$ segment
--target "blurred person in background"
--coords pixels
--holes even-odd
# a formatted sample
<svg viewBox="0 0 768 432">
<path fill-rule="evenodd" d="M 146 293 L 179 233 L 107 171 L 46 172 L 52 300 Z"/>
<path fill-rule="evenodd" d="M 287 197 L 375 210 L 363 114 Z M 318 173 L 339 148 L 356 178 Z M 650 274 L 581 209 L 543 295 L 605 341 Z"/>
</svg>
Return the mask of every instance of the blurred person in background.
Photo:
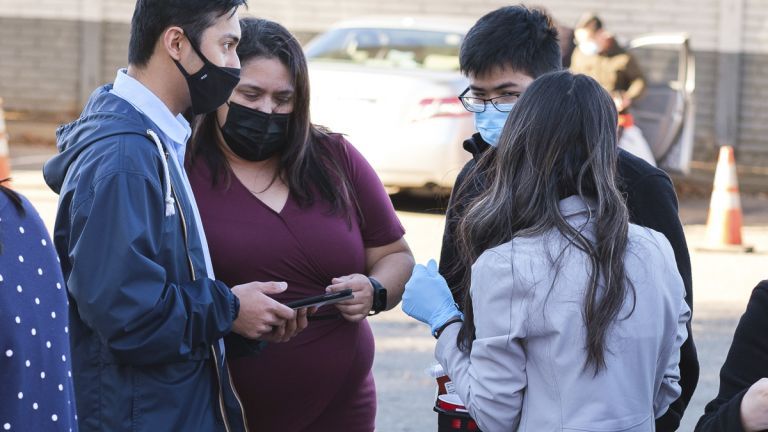
<svg viewBox="0 0 768 432">
<path fill-rule="evenodd" d="M 541 11 L 552 18 L 557 30 L 557 36 L 561 51 L 562 65 L 563 68 L 569 68 L 573 52 L 576 47 L 576 44 L 574 36 L 574 28 L 566 25 L 561 20 L 555 20 L 554 16 L 546 7 L 539 5 L 535 5 L 531 8 Z"/>
<path fill-rule="evenodd" d="M 611 94 L 619 112 L 619 146 L 655 166 L 656 162 L 651 150 L 640 129 L 634 125 L 630 111 L 633 102 L 643 96 L 646 86 L 643 73 L 635 58 L 618 43 L 615 37 L 604 28 L 602 20 L 595 13 L 586 13 L 579 21 L 574 31 L 574 36 L 577 46 L 572 55 L 570 68 L 573 73 L 581 73 L 593 77 Z"/>
<path fill-rule="evenodd" d="M 546 13 L 519 5 L 500 8 L 485 15 L 471 28 L 463 42 L 460 51 L 461 70 L 468 77 L 470 85 L 461 98 L 466 109 L 474 114 L 477 132 L 464 142 L 464 147 L 472 156 L 457 177 L 448 205 L 439 265 L 440 274 L 445 277 L 457 303 L 461 305 L 467 290 L 466 275 L 471 269 L 460 258 L 457 236 L 457 228 L 468 207 L 493 179 L 487 177 L 482 167 L 475 169 L 486 153 L 494 154 L 498 138 L 519 97 L 536 78 L 546 73 L 561 69 L 561 54 L 553 21 Z M 678 202 L 672 182 L 667 174 L 621 149 L 618 153 L 617 185 L 626 199 L 630 222 L 662 233 L 669 240 L 675 253 L 675 260 L 686 289 L 686 301 L 692 309 L 693 299 L 690 257 L 682 225 L 678 215 Z M 671 406 L 667 413 L 656 421 L 657 431 L 675 431 L 698 382 L 699 366 L 689 322 L 687 339 L 681 349 L 681 377 L 682 395 Z"/>
<path fill-rule="evenodd" d="M 757 285 L 753 291 L 745 312 L 737 326 L 729 352 L 720 373 L 720 387 L 716 398 L 707 404 L 704 415 L 700 419 L 694 432 L 754 432 L 768 430 L 768 280 L 764 280 Z"/>
<path fill-rule="evenodd" d="M 376 394 L 372 370 L 375 343 L 366 317 L 396 307 L 413 266 L 413 258 L 391 202 L 380 180 L 362 155 L 340 134 L 331 133 L 312 124 L 309 115 L 310 94 L 307 64 L 300 44 L 282 25 L 265 20 L 250 18 L 241 21 L 242 39 L 236 50 L 242 66 L 241 79 L 227 104 L 201 119 L 191 143 L 188 169 L 217 275 L 231 285 L 250 280 L 286 280 L 289 289 L 273 297 L 283 302 L 351 288 L 355 298 L 317 310 L 304 333 L 286 343 L 268 345 L 256 355 L 230 359 L 234 382 L 243 403 L 249 426 L 253 431 L 276 432 L 322 431 L 371 432 L 375 428 Z M 243 345 L 241 338 L 228 337 L 228 346 Z"/>
<path fill-rule="evenodd" d="M 633 56 L 620 46 L 615 37 L 604 28 L 602 20 L 593 13 L 586 13 L 579 21 L 574 30 L 574 35 L 577 45 L 577 49 L 573 51 L 570 69 L 574 73 L 581 73 L 595 78 L 612 96 L 620 113 L 625 113 L 635 100 L 641 97 L 645 89 L 646 85 L 643 73 Z"/>
<path fill-rule="evenodd" d="M 39 215 L 27 199 L 5 187 L 0 180 L 0 383 L 0 431 L 77 431 L 76 404 L 71 373 L 67 291 L 53 244 Z"/>
</svg>

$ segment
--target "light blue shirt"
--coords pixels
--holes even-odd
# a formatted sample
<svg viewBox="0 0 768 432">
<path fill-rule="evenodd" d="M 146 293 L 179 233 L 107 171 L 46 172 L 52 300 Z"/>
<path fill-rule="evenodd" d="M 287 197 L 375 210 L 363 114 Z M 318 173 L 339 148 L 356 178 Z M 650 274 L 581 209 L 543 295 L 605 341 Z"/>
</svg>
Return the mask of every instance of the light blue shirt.
<svg viewBox="0 0 768 432">
<path fill-rule="evenodd" d="M 191 126 L 181 114 L 174 116 L 165 103 L 140 82 L 127 74 L 127 69 L 119 69 L 111 92 L 125 100 L 140 112 L 150 118 L 161 130 L 167 136 L 172 139 L 171 149 L 175 154 L 180 165 L 183 166 L 187 142 L 191 135 Z"/>
<path fill-rule="evenodd" d="M 172 164 L 180 174 L 187 197 L 192 204 L 194 220 L 202 244 L 208 278 L 215 279 L 207 241 L 195 199 L 184 168 L 184 160 L 187 142 L 191 135 L 191 128 L 188 122 L 181 114 L 174 116 L 165 103 L 140 82 L 127 74 L 126 68 L 118 71 L 111 93 L 112 93 L 130 103 L 136 109 L 148 117 L 163 133 L 171 139 L 171 143 L 162 143 L 177 156 L 169 159 L 173 160 Z"/>
</svg>

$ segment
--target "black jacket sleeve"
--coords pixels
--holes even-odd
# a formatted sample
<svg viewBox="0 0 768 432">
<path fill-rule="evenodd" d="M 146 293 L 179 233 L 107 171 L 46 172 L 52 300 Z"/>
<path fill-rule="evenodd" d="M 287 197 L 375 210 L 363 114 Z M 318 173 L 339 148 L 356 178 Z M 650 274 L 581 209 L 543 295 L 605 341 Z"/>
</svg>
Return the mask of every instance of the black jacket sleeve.
<svg viewBox="0 0 768 432">
<path fill-rule="evenodd" d="M 704 415 L 700 419 L 694 432 L 743 432 L 740 414 L 741 401 L 750 386 L 768 374 L 768 318 L 768 280 L 764 280 L 754 289 L 746 310 L 738 325 L 726 360 L 720 372 L 720 385 L 717 397 L 707 404 Z"/>
<path fill-rule="evenodd" d="M 632 223 L 652 229 L 665 235 L 674 250 L 677 267 L 685 287 L 687 303 L 693 314 L 692 272 L 689 253 L 682 225 L 678 215 L 678 200 L 672 183 L 668 176 L 661 171 L 657 171 L 649 175 L 642 176 L 626 188 L 628 206 Z M 680 398 L 672 403 L 668 411 L 656 421 L 656 430 L 661 432 L 677 430 L 685 410 L 695 390 L 699 375 L 699 364 L 690 322 L 687 324 L 688 338 L 681 347 L 680 366 L 682 392 Z"/>
<path fill-rule="evenodd" d="M 464 279 L 468 270 L 462 261 L 459 248 L 457 234 L 458 222 L 464 213 L 466 204 L 476 193 L 463 187 L 464 183 L 468 181 L 467 177 L 475 165 L 475 160 L 470 160 L 462 169 L 455 182 L 448 205 L 439 263 L 439 273 L 445 278 L 457 304 L 462 308 L 465 289 L 463 285 Z"/>
</svg>

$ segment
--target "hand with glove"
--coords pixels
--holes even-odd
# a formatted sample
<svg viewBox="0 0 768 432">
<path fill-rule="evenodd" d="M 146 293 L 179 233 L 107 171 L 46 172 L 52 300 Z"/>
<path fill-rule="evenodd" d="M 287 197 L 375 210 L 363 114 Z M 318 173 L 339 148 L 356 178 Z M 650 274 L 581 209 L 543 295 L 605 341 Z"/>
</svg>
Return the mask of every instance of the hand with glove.
<svg viewBox="0 0 768 432">
<path fill-rule="evenodd" d="M 454 300 L 446 281 L 438 272 L 436 260 L 430 260 L 426 266 L 419 264 L 415 266 L 411 277 L 405 286 L 405 290 L 402 300 L 402 309 L 406 314 L 430 326 L 433 335 L 452 319 L 463 319 L 463 315 L 459 310 Z"/>
</svg>

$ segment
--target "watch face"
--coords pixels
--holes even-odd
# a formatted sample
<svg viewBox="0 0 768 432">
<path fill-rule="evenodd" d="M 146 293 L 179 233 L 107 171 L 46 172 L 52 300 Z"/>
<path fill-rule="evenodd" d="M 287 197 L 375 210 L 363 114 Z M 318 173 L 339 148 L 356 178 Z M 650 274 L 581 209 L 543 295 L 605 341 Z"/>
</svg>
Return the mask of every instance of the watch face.
<svg viewBox="0 0 768 432">
<path fill-rule="evenodd" d="M 369 280 L 374 290 L 373 295 L 373 300 L 372 311 L 376 313 L 380 312 L 386 309 L 387 301 L 387 290 L 383 287 L 379 281 L 372 277 L 368 277 Z"/>
<path fill-rule="evenodd" d="M 380 288 L 376 290 L 374 305 L 374 309 L 378 311 L 383 311 L 386 307 L 387 294 L 387 290 L 383 288 Z"/>
</svg>

